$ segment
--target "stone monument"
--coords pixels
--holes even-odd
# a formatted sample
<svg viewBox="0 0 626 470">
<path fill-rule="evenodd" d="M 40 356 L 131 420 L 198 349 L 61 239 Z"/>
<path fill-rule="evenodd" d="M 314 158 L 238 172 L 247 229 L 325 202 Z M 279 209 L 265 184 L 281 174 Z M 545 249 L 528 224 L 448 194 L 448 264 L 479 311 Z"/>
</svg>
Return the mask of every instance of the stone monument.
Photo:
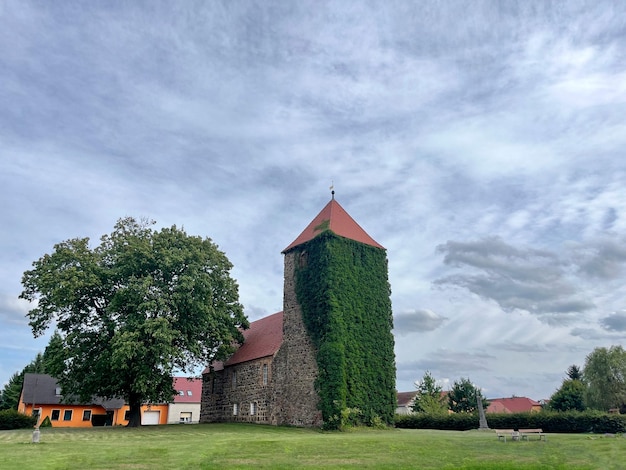
<svg viewBox="0 0 626 470">
<path fill-rule="evenodd" d="M 479 430 L 487 430 L 491 429 L 488 426 L 485 414 L 483 407 L 480 391 L 477 390 L 476 393 L 478 412 L 479 410 Z"/>
</svg>

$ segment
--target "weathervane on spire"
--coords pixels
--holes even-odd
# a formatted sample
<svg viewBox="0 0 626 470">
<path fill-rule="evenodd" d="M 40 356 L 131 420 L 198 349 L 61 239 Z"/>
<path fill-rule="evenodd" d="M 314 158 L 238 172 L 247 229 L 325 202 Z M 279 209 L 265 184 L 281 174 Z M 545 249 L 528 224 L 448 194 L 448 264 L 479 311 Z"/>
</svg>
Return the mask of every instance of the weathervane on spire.
<svg viewBox="0 0 626 470">
<path fill-rule="evenodd" d="M 334 193 L 335 195 L 334 186 L 334 182 L 335 181 L 331 180 L 331 185 L 329 189 L 331 190 L 331 195 L 333 201 L 334 199 Z"/>
</svg>

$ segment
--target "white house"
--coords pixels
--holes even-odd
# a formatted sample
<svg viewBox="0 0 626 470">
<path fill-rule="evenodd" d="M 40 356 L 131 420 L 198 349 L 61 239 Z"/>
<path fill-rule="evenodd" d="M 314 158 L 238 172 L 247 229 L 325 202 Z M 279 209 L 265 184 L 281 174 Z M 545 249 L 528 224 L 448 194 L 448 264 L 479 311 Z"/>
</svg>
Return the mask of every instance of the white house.
<svg viewBox="0 0 626 470">
<path fill-rule="evenodd" d="M 198 423 L 200 416 L 201 399 L 202 391 L 202 379 L 198 378 L 175 377 L 173 385 L 177 393 L 174 398 L 174 402 L 169 404 L 168 412 L 167 424 L 190 423 Z"/>
</svg>

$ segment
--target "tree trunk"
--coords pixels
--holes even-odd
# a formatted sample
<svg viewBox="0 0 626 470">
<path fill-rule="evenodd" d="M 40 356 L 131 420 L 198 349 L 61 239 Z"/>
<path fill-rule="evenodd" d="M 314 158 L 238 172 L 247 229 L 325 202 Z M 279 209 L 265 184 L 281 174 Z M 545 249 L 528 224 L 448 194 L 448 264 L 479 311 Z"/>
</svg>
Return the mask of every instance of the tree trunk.
<svg viewBox="0 0 626 470">
<path fill-rule="evenodd" d="M 139 427 L 141 424 L 141 400 L 139 394 L 131 393 L 129 397 L 129 419 L 127 427 Z"/>
</svg>

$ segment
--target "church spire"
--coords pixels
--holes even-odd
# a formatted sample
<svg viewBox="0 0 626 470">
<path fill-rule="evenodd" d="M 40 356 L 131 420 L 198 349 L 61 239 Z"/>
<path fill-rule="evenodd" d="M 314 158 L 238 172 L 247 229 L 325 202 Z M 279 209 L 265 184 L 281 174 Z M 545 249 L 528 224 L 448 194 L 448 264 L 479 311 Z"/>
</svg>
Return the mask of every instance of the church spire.
<svg viewBox="0 0 626 470">
<path fill-rule="evenodd" d="M 332 199 L 328 203 L 295 240 L 286 248 L 282 251 L 285 253 L 298 246 L 311 240 L 323 232 L 329 230 L 339 236 L 382 249 L 385 248 L 377 242 L 364 231 L 359 225 L 334 198 L 334 190 L 331 191 Z"/>
</svg>

